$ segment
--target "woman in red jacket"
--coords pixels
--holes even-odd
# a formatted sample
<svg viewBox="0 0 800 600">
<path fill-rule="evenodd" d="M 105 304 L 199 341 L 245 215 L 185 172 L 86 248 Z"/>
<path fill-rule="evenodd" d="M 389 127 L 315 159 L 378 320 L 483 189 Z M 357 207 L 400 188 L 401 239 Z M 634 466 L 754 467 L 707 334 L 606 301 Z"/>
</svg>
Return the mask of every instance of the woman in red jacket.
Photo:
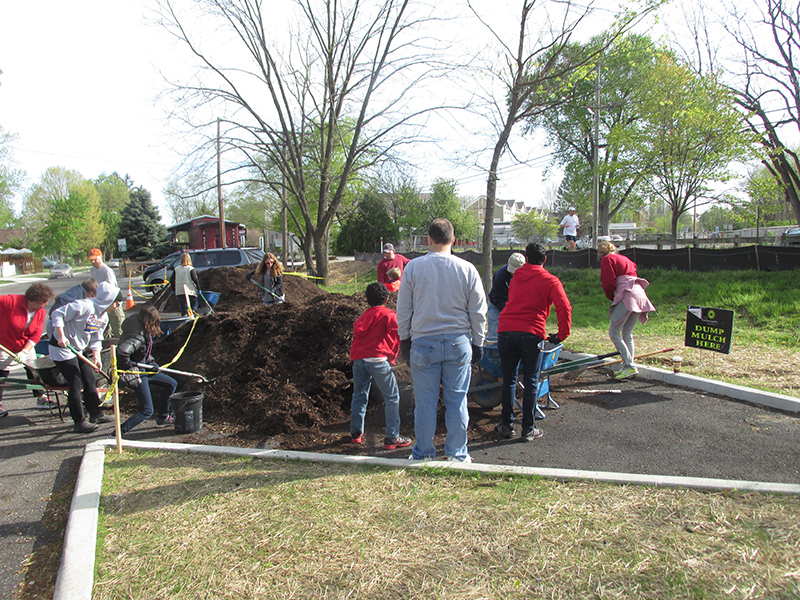
<svg viewBox="0 0 800 600">
<path fill-rule="evenodd" d="M 0 295 L 0 344 L 13 353 L 12 356 L 0 350 L 0 377 L 7 377 L 9 373 L 8 368 L 13 364 L 30 362 L 36 357 L 32 350 L 41 337 L 45 319 L 44 307 L 54 295 L 50 287 L 41 283 L 35 283 L 30 286 L 23 295 Z M 7 416 L 9 412 L 2 407 L 2 388 L 0 388 L 0 418 Z"/>
<path fill-rule="evenodd" d="M 615 374 L 615 379 L 624 379 L 635 375 L 639 372 L 634 365 L 635 350 L 632 332 L 637 321 L 644 323 L 648 320 L 648 313 L 656 310 L 645 293 L 645 289 L 650 283 L 646 280 L 638 277 L 636 264 L 625 256 L 619 254 L 615 245 L 607 241 L 601 241 L 598 245 L 598 253 L 601 258 L 601 283 L 607 298 L 611 300 L 609 336 L 615 347 L 619 351 L 622 362 L 622 369 Z"/>
</svg>

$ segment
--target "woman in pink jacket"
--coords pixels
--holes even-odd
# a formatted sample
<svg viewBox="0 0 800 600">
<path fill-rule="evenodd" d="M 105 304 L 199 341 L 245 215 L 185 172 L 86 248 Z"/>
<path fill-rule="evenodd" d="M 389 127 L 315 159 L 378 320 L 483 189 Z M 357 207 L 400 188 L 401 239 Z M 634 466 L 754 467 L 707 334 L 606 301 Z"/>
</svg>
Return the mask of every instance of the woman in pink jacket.
<svg viewBox="0 0 800 600">
<path fill-rule="evenodd" d="M 655 308 L 645 293 L 645 288 L 649 285 L 648 281 L 637 276 L 637 267 L 633 261 L 619 253 L 615 245 L 607 241 L 601 241 L 598 245 L 598 253 L 601 258 L 601 283 L 606 296 L 611 300 L 609 336 L 622 360 L 622 369 L 615 374 L 615 379 L 626 379 L 639 373 L 634 364 L 635 351 L 632 332 L 637 321 L 644 323 L 649 319 L 649 312 L 654 312 Z"/>
</svg>

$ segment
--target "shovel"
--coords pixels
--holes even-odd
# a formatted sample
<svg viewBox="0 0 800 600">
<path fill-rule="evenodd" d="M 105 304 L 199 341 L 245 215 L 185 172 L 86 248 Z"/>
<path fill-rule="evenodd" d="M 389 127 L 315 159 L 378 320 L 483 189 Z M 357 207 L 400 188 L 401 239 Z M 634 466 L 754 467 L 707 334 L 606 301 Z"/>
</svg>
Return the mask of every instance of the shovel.
<svg viewBox="0 0 800 600">
<path fill-rule="evenodd" d="M 284 301 L 284 300 L 280 298 L 280 297 L 270 290 L 254 281 L 250 278 L 249 281 L 264 291 L 270 294 L 275 299 L 280 301 Z"/>
<path fill-rule="evenodd" d="M 1 344 L 0 345 L 0 350 L 1 350 L 7 354 L 16 362 L 26 367 L 31 368 L 31 367 L 17 358 L 16 353 L 15 353 L 11 351 Z"/>
<path fill-rule="evenodd" d="M 199 374 L 177 370 L 164 367 L 159 367 L 159 371 L 164 371 L 162 372 L 173 374 L 186 376 L 198 379 L 201 383 L 209 383 L 214 380 L 210 380 Z M 151 365 L 140 363 L 131 363 L 140 368 L 147 369 L 152 368 Z"/>
</svg>

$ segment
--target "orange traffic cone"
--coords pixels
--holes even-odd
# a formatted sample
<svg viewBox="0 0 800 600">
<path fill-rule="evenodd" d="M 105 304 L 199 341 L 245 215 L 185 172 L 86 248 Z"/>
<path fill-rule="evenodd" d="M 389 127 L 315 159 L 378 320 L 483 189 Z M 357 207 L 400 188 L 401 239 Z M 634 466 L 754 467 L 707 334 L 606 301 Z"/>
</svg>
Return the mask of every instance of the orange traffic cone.
<svg viewBox="0 0 800 600">
<path fill-rule="evenodd" d="M 131 310 L 135 305 L 133 297 L 131 288 L 129 286 L 128 290 L 125 310 Z"/>
</svg>

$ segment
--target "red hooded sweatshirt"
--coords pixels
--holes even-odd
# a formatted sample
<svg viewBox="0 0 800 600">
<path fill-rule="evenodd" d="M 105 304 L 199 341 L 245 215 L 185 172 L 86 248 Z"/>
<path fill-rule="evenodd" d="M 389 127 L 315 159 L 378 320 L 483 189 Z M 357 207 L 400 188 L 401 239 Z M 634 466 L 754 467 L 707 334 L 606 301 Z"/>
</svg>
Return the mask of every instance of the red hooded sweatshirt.
<svg viewBox="0 0 800 600">
<path fill-rule="evenodd" d="M 508 300 L 499 317 L 498 332 L 510 331 L 531 333 L 543 339 L 547 339 L 546 324 L 551 306 L 555 305 L 558 321 L 558 337 L 562 342 L 570 335 L 571 325 L 571 305 L 558 278 L 545 270 L 543 266 L 526 263 L 515 271 L 510 284 Z"/>
<path fill-rule="evenodd" d="M 352 362 L 358 359 L 386 357 L 391 364 L 395 363 L 399 350 L 400 344 L 396 312 L 382 305 L 369 308 L 354 324 L 354 333 L 350 356 Z"/>
</svg>

